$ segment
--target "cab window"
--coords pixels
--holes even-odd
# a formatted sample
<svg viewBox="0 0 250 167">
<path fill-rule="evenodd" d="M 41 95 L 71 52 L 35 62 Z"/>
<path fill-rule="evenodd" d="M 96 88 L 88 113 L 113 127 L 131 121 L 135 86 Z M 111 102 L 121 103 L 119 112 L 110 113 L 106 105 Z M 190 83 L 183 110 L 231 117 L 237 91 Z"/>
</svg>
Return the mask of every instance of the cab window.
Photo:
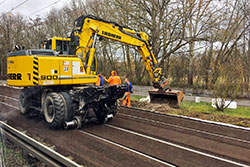
<svg viewBox="0 0 250 167">
<path fill-rule="evenodd" d="M 45 44 L 45 49 L 51 49 L 52 47 L 52 40 L 47 40 Z"/>
<path fill-rule="evenodd" d="M 62 41 L 60 40 L 56 40 L 56 51 L 60 53 L 62 53 Z"/>
<path fill-rule="evenodd" d="M 70 41 L 63 41 L 63 53 L 67 53 L 68 52 L 69 42 Z"/>
<path fill-rule="evenodd" d="M 69 41 L 57 40 L 56 41 L 56 51 L 60 53 L 58 54 L 67 54 L 68 52 Z"/>
</svg>

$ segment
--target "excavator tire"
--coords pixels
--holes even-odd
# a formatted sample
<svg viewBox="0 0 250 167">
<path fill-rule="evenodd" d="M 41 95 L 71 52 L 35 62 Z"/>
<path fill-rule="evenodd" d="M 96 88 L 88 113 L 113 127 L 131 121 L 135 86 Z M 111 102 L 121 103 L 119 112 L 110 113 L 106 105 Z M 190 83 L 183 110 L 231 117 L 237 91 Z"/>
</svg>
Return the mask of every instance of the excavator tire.
<svg viewBox="0 0 250 167">
<path fill-rule="evenodd" d="M 65 117 L 65 121 L 72 121 L 74 117 L 73 103 L 69 93 L 65 92 L 60 92 L 60 94 L 62 97 L 65 105 L 64 108 Z"/>
<path fill-rule="evenodd" d="M 61 128 L 63 124 L 65 117 L 65 106 L 63 98 L 59 93 L 56 93 L 52 92 L 54 93 L 49 93 L 46 97 L 44 101 L 44 113 L 45 119 L 52 129 L 53 128 Z"/>
<path fill-rule="evenodd" d="M 30 111 L 29 104 L 29 98 L 30 94 L 28 89 L 24 88 L 20 93 L 19 98 L 19 103 L 20 113 L 23 115 L 29 115 Z"/>
</svg>

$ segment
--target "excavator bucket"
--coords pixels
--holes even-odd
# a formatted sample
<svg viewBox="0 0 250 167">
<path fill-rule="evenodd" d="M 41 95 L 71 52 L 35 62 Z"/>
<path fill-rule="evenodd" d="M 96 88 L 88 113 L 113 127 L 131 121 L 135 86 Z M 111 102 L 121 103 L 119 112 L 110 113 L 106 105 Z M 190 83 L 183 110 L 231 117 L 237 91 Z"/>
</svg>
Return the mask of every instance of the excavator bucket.
<svg viewBox="0 0 250 167">
<path fill-rule="evenodd" d="M 179 108 L 182 101 L 184 97 L 184 93 L 181 91 L 175 91 L 174 90 L 168 91 L 170 90 L 165 91 L 161 90 L 156 90 L 156 89 L 154 90 L 150 90 L 149 92 L 150 98 L 150 102 L 152 103 L 167 104 L 172 107 L 177 108 Z"/>
</svg>

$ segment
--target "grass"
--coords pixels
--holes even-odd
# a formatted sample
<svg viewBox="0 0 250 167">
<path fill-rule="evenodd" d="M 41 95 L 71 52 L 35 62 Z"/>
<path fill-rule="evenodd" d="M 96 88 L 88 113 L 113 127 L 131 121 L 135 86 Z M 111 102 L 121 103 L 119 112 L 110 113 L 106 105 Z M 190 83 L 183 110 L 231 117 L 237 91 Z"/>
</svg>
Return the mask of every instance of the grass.
<svg viewBox="0 0 250 167">
<path fill-rule="evenodd" d="M 236 117 L 245 118 L 250 118 L 250 107 L 246 107 L 238 106 L 237 109 L 226 109 L 222 112 L 217 110 L 211 106 L 211 103 L 202 102 L 198 103 L 197 103 L 190 101 L 183 101 L 181 104 L 180 108 L 186 110 L 186 111 L 199 112 L 210 114 L 220 115 L 224 115 Z"/>
<path fill-rule="evenodd" d="M 182 109 L 186 111 L 187 112 L 195 112 L 207 114 L 219 115 L 223 115 L 235 117 L 242 118 L 250 118 L 250 107 L 248 107 L 238 106 L 237 109 L 225 109 L 222 113 L 221 111 L 217 111 L 215 107 L 214 109 L 211 105 L 211 103 L 203 102 L 197 103 L 190 101 L 186 101 L 184 100 L 181 104 L 180 109 Z M 131 100 L 134 101 L 138 101 L 142 98 L 146 98 L 143 96 L 141 96 L 131 95 Z"/>
<path fill-rule="evenodd" d="M 4 164 L 0 164 L 0 166 L 2 165 L 7 167 L 16 166 L 28 167 L 30 166 L 26 160 L 23 157 L 20 149 L 17 148 L 11 144 L 6 141 L 3 143 L 4 142 L 0 140 L 0 153 L 1 153 L 0 157 L 3 163 Z"/>
<path fill-rule="evenodd" d="M 143 96 L 131 95 L 130 97 L 131 101 L 138 101 L 143 98 L 146 98 Z"/>
</svg>

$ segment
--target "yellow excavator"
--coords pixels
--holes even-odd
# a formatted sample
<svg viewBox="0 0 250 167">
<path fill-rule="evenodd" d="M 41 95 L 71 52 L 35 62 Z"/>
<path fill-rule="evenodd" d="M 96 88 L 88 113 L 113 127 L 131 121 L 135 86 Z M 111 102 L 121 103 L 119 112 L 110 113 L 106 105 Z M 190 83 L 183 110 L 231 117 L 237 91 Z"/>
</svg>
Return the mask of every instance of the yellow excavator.
<svg viewBox="0 0 250 167">
<path fill-rule="evenodd" d="M 149 92 L 152 102 L 157 101 L 164 101 L 176 106 L 178 106 L 182 100 L 184 95 L 181 91 L 171 91 L 167 85 L 169 81 L 162 75 L 162 69 L 157 66 L 157 62 L 149 45 L 148 36 L 143 32 L 137 32 L 131 29 L 123 27 L 116 23 L 104 20 L 91 15 L 78 17 L 75 22 L 75 26 L 70 38 L 65 38 L 55 37 L 45 42 L 45 49 L 29 50 L 25 50 L 12 53 L 9 53 L 7 61 L 8 67 L 8 77 L 7 81 L 8 85 L 24 87 L 19 96 L 21 114 L 27 115 L 37 110 L 44 115 L 46 121 L 52 127 L 60 127 L 64 126 L 64 128 L 76 127 L 80 128 L 83 123 L 94 121 L 100 123 L 104 123 L 108 120 L 113 118 L 117 111 L 117 99 L 123 97 L 125 90 L 125 86 L 121 85 L 116 85 L 107 87 L 97 86 L 93 85 L 97 82 L 97 58 L 95 52 L 95 46 L 98 37 L 114 40 L 133 46 L 137 47 L 151 79 L 153 83 L 153 87 L 157 89 Z"/>
<path fill-rule="evenodd" d="M 179 107 L 184 95 L 182 91 L 175 91 L 171 90 L 168 86 L 168 80 L 163 76 L 161 68 L 157 68 L 157 62 L 153 53 L 149 45 L 147 33 L 146 35 L 144 32 L 137 32 L 133 30 L 126 27 L 121 26 L 114 22 L 110 22 L 96 17 L 91 15 L 78 17 L 75 22 L 75 28 L 72 33 L 70 38 L 66 38 L 54 37 L 44 42 L 44 48 L 48 49 L 52 49 L 56 52 L 60 53 L 78 55 L 84 60 L 89 53 L 91 46 L 96 41 L 93 36 L 95 35 L 124 43 L 133 46 L 137 47 L 141 55 L 147 70 L 153 83 L 154 90 L 149 91 L 150 98 L 152 103 L 162 102 L 163 103 L 167 103 L 171 106 L 175 107 Z M 73 45 L 73 49 L 69 45 L 69 44 Z M 95 48 L 93 48 L 93 53 L 95 52 Z M 97 61 L 94 56 L 95 63 Z M 71 39 L 70 43 L 67 42 Z M 91 29 L 91 32 L 88 31 Z M 89 23 L 91 20 L 91 24 Z M 87 23 L 84 22 L 87 21 Z"/>
</svg>

